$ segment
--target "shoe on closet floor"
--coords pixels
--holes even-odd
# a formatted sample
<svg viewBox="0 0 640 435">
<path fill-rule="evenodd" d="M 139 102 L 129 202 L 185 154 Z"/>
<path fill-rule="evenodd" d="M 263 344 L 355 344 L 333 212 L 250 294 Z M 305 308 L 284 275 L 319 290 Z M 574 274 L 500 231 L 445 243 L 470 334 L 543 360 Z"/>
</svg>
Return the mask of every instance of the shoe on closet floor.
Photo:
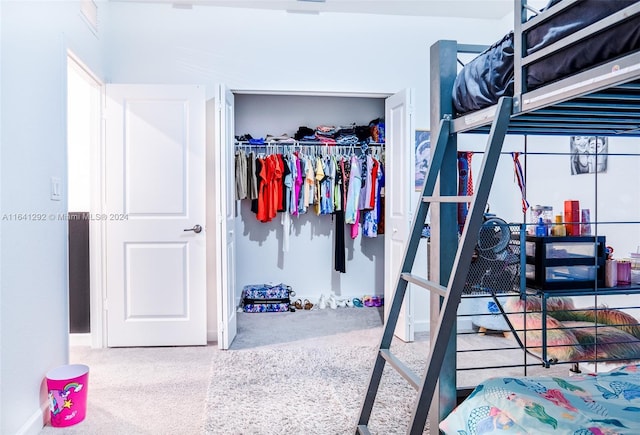
<svg viewBox="0 0 640 435">
<path fill-rule="evenodd" d="M 322 293 L 316 305 L 320 309 L 326 309 L 327 305 L 327 302 L 323 294 Z"/>
<path fill-rule="evenodd" d="M 363 306 L 363 302 L 358 298 L 354 298 L 352 301 L 352 302 L 355 307 L 362 308 Z"/>
<path fill-rule="evenodd" d="M 348 308 L 352 308 L 354 307 L 354 303 L 353 300 L 349 299 L 348 298 L 345 302 L 345 306 Z"/>
<path fill-rule="evenodd" d="M 337 299 L 336 302 L 337 307 L 340 308 L 346 308 L 347 306 L 347 300 L 343 299 Z"/>
<path fill-rule="evenodd" d="M 332 309 L 337 309 L 337 302 L 335 297 L 332 293 L 327 300 L 327 305 Z"/>
<path fill-rule="evenodd" d="M 297 299 L 293 304 L 295 308 L 300 310 L 303 309 L 303 303 L 301 299 Z M 307 300 L 304 301 L 308 302 Z"/>
<path fill-rule="evenodd" d="M 305 299 L 303 305 L 304 310 L 311 310 L 314 306 L 315 305 L 308 300 L 309 299 Z"/>
</svg>

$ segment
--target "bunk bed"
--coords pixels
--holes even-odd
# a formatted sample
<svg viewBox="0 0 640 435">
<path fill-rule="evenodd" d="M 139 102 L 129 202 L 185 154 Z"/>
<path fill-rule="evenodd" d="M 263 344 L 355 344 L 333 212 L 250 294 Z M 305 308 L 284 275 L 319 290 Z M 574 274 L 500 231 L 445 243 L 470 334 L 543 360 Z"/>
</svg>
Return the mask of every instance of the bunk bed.
<svg viewBox="0 0 640 435">
<path fill-rule="evenodd" d="M 431 125 L 443 127 L 443 120 L 450 123 L 445 135 L 450 157 L 456 151 L 458 133 L 486 133 L 491 135 L 521 135 L 599 136 L 638 137 L 640 133 L 640 1 L 552 0 L 540 12 L 530 8 L 525 0 L 514 0 L 515 8 L 514 30 L 489 47 L 459 44 L 455 41 L 439 41 L 431 47 Z M 449 340 L 445 352 L 437 344 L 447 327 L 456 332 L 449 311 L 456 311 L 463 289 L 457 282 L 463 282 L 466 271 L 460 264 L 465 255 L 464 231 L 460 243 L 450 243 L 458 234 L 457 221 L 444 218 L 435 223 L 432 216 L 432 234 L 441 240 L 434 245 L 439 249 L 441 285 L 448 285 L 449 295 L 432 293 L 431 306 L 441 306 L 439 319 L 432 313 L 432 330 L 438 335 L 432 342 L 430 366 L 425 372 L 423 389 L 434 389 L 434 399 L 422 397 L 430 394 L 421 390 L 410 433 L 418 433 L 416 419 L 425 418 L 424 405 L 432 410 L 431 419 L 437 418 L 444 433 L 527 433 L 538 430 L 572 430 L 564 433 L 639 433 L 640 389 L 639 365 L 629 365 L 605 375 L 570 378 L 500 378 L 481 383 L 459 407 L 457 402 L 455 366 L 455 339 Z M 455 195 L 455 169 L 445 154 L 440 171 L 440 194 Z M 457 63 L 461 52 L 476 56 L 458 72 Z M 488 193 L 482 198 L 475 197 L 473 207 L 485 209 Z M 455 204 L 440 204 L 440 215 L 450 214 Z M 434 376 L 438 378 L 439 386 L 436 390 Z M 589 291 L 597 295 L 597 286 Z M 615 390 L 624 383 L 624 390 Z"/>
<path fill-rule="evenodd" d="M 371 434 L 368 425 L 384 369 L 387 363 L 418 391 L 407 431 L 411 435 L 422 435 L 428 416 L 431 429 L 439 427 L 455 434 L 488 433 L 539 433 L 530 420 L 537 415 L 546 420 L 543 405 L 512 385 L 518 385 L 538 393 L 562 408 L 557 415 L 568 420 L 573 433 L 583 435 L 595 433 L 640 433 L 640 421 L 636 417 L 640 407 L 640 381 L 634 376 L 640 367 L 632 365 L 610 374 L 608 379 L 585 376 L 585 384 L 577 385 L 560 378 L 552 379 L 564 391 L 543 382 L 528 382 L 526 377 L 477 386 L 470 399 L 492 393 L 517 406 L 520 412 L 507 411 L 511 422 L 506 422 L 496 406 L 490 403 L 468 407 L 467 415 L 453 414 L 459 399 L 456 383 L 456 329 L 457 317 L 497 165 L 506 135 L 614 136 L 639 137 L 640 131 L 640 0 L 552 0 L 541 12 L 529 7 L 526 0 L 514 0 L 514 32 L 489 47 L 460 44 L 451 40 L 439 40 L 430 48 L 430 86 L 432 139 L 432 160 L 413 221 L 395 291 L 389 307 L 379 349 L 357 423 L 356 434 Z M 420 377 L 392 352 L 391 344 L 409 282 L 431 292 L 431 342 L 426 367 Z M 458 195 L 457 138 L 460 133 L 485 133 L 488 138 L 473 196 Z M 481 80 L 472 83 L 466 82 L 466 92 L 474 87 L 487 89 L 496 84 L 503 86 L 470 111 L 455 109 L 454 102 L 458 77 L 458 58 L 461 53 L 477 55 Z M 431 259 L 438 259 L 430 267 L 430 279 L 415 276 L 412 271 L 423 227 L 433 202 L 439 205 L 431 214 Z M 470 203 L 461 235 L 456 217 L 458 203 Z M 558 418 L 552 416 L 544 430 L 560 427 Z M 460 425 L 443 423 L 450 414 L 461 421 Z M 489 417 L 488 426 L 477 427 L 478 417 Z M 569 68 L 549 74 L 549 65 Z M 578 399 L 567 398 L 570 390 Z M 589 290 L 594 294 L 601 290 L 596 287 Z M 622 401 L 609 400 L 615 397 L 622 397 Z M 495 59 L 506 63 L 494 64 Z"/>
</svg>

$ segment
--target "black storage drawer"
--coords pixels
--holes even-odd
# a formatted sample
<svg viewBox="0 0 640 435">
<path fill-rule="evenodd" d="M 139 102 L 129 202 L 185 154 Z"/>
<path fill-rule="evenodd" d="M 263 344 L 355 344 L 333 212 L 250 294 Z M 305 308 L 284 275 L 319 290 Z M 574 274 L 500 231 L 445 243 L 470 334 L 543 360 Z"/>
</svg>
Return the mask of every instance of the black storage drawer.
<svg viewBox="0 0 640 435">
<path fill-rule="evenodd" d="M 526 271 L 525 269 L 527 287 L 544 290 L 589 288 L 604 287 L 604 268 L 606 257 L 604 236 L 566 236 L 558 237 L 548 236 L 544 237 L 526 236 Z"/>
</svg>

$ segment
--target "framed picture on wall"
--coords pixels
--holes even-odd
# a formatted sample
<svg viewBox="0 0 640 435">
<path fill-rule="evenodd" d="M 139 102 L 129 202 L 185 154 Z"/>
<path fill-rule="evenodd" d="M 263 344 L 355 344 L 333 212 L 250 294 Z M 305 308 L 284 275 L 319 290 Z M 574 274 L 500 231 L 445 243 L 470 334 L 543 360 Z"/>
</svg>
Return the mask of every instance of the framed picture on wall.
<svg viewBox="0 0 640 435">
<path fill-rule="evenodd" d="M 430 130 L 416 129 L 415 134 L 415 191 L 422 191 L 430 161 L 431 144 L 430 141 Z"/>
<path fill-rule="evenodd" d="M 572 175 L 607 172 L 608 137 L 590 136 L 570 136 L 571 173 Z"/>
</svg>

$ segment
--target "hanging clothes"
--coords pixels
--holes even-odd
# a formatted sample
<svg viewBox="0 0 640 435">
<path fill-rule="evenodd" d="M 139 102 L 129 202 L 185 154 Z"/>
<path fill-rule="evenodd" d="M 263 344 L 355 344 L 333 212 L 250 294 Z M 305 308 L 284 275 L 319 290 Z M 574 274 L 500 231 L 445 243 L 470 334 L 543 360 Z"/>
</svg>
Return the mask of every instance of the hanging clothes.
<svg viewBox="0 0 640 435">
<path fill-rule="evenodd" d="M 283 155 L 283 164 L 284 168 L 283 173 L 283 195 L 281 221 L 283 229 L 282 248 L 282 252 L 288 252 L 290 244 L 291 224 L 291 216 L 290 209 L 293 187 L 292 155 Z"/>
<path fill-rule="evenodd" d="M 321 157 L 317 156 L 315 158 L 315 168 L 314 175 L 315 173 L 314 182 L 314 198 L 315 212 L 318 217 L 321 213 L 321 183 L 325 176 L 324 168 L 323 163 Z"/>
<path fill-rule="evenodd" d="M 335 224 L 334 263 L 334 269 L 339 272 L 346 273 L 346 257 L 345 234 L 345 223 L 344 210 L 342 203 L 344 184 L 344 164 L 341 158 L 339 162 L 334 157 L 334 161 L 336 164 L 336 180 L 334 192 L 335 219 L 334 220 Z"/>
<path fill-rule="evenodd" d="M 256 160 L 256 154 L 252 151 L 247 154 L 246 176 L 247 178 L 247 199 L 256 200 L 258 196 L 258 190 Z"/>
<path fill-rule="evenodd" d="M 315 193 L 314 189 L 315 185 L 315 174 L 313 162 L 308 156 L 305 156 L 304 163 L 304 195 L 303 199 L 304 201 L 303 206 L 305 214 L 309 206 L 313 204 L 313 200 Z"/>
<path fill-rule="evenodd" d="M 333 197 L 334 193 L 334 186 L 336 173 L 335 162 L 333 158 L 329 157 L 322 158 L 323 173 L 324 175 L 319 184 L 320 196 L 319 194 L 320 214 L 324 215 L 333 213 L 334 209 L 334 201 Z"/>
<path fill-rule="evenodd" d="M 371 183 L 369 195 L 369 205 L 373 208 L 364 212 L 363 223 L 363 236 L 372 238 L 378 236 L 378 215 L 379 181 L 382 175 L 379 170 L 380 164 L 377 159 L 371 157 L 372 162 L 371 179 Z"/>
<path fill-rule="evenodd" d="M 236 198 L 251 199 L 251 208 L 260 222 L 271 222 L 281 212 L 279 223 L 282 225 L 281 252 L 289 252 L 293 223 L 291 217 L 306 213 L 312 208 L 317 215 L 332 215 L 335 227 L 334 260 L 334 270 L 346 274 L 346 231 L 353 240 L 359 236 L 362 225 L 362 237 L 375 237 L 382 233 L 384 200 L 383 192 L 384 174 L 382 161 L 364 147 L 360 148 L 361 154 L 352 146 L 314 148 L 305 145 L 296 150 L 297 144 L 280 148 L 265 147 L 267 152 L 247 152 L 243 149 L 236 149 Z"/>
<path fill-rule="evenodd" d="M 259 192 L 261 188 L 262 179 L 260 175 L 262 171 L 263 163 L 263 159 L 257 156 L 255 157 L 254 164 L 254 169 L 255 167 L 254 175 L 256 179 L 256 195 L 254 199 L 252 199 L 251 206 L 251 211 L 257 215 L 260 207 Z"/>
<path fill-rule="evenodd" d="M 241 200 L 247 198 L 247 158 L 246 154 L 244 150 L 236 150 L 235 155 L 235 178 L 236 196 L 236 200 Z"/>
<path fill-rule="evenodd" d="M 355 224 L 357 220 L 360 193 L 362 188 L 362 179 L 360 163 L 358 158 L 355 154 L 350 157 L 350 169 L 349 182 L 345 210 L 345 222 L 349 224 Z"/>
<path fill-rule="evenodd" d="M 295 171 L 296 177 L 295 175 L 294 194 L 292 207 L 291 214 L 294 216 L 298 216 L 300 207 L 299 206 L 302 196 L 302 188 L 304 181 L 302 169 L 303 169 L 302 161 L 299 154 L 295 154 L 295 163 L 296 167 Z"/>
<path fill-rule="evenodd" d="M 378 216 L 377 234 L 381 235 L 385 233 L 385 193 L 384 195 L 385 177 L 384 166 L 381 161 L 379 168 L 378 190 L 377 194 L 378 198 L 377 216 Z"/>
</svg>

